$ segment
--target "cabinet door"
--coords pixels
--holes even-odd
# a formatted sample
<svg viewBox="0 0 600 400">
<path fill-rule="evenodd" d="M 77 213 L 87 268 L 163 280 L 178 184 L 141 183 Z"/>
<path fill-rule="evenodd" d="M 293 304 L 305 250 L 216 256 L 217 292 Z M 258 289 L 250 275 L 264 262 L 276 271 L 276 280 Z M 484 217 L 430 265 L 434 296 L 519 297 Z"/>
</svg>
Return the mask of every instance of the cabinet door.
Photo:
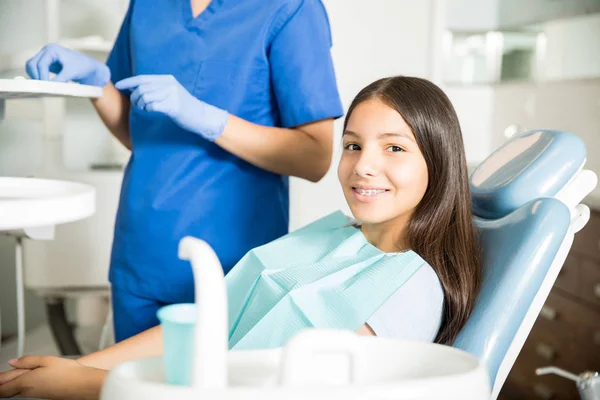
<svg viewBox="0 0 600 400">
<path fill-rule="evenodd" d="M 581 280 L 580 281 L 580 291 L 581 297 L 592 305 L 598 307 L 600 310 L 600 262 L 596 262 L 591 260 L 584 260 L 580 267 Z"/>
<path fill-rule="evenodd" d="M 578 374 L 587 370 L 598 370 L 600 357 L 600 313 L 589 305 L 579 301 L 574 296 L 562 293 L 560 289 L 554 289 L 548 299 L 510 373 L 501 393 L 501 399 L 507 400 L 516 399 L 578 399 L 575 383 L 557 376 L 535 376 L 535 368 L 554 365 Z"/>
</svg>

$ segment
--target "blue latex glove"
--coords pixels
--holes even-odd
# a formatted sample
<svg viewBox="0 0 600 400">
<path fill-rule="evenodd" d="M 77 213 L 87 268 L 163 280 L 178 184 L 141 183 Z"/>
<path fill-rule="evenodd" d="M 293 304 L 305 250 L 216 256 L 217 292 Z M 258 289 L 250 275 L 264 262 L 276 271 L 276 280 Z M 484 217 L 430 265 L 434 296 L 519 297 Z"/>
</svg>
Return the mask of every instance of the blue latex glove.
<svg viewBox="0 0 600 400">
<path fill-rule="evenodd" d="M 26 71 L 31 78 L 39 80 L 49 80 L 49 72 L 57 74 L 52 81 L 59 82 L 64 82 L 73 81 L 83 84 L 104 87 L 110 80 L 110 70 L 106 65 L 97 61 L 91 57 L 71 50 L 55 44 L 48 44 L 26 63 Z"/>
<path fill-rule="evenodd" d="M 128 90 L 132 91 L 130 98 L 131 104 L 145 111 L 162 113 L 168 116 L 181 127 L 197 134 L 210 141 L 214 141 L 223 133 L 228 117 L 227 111 L 208 104 L 198 99 L 191 94 L 171 75 L 140 75 L 121 80 L 114 85 L 118 90 Z"/>
</svg>

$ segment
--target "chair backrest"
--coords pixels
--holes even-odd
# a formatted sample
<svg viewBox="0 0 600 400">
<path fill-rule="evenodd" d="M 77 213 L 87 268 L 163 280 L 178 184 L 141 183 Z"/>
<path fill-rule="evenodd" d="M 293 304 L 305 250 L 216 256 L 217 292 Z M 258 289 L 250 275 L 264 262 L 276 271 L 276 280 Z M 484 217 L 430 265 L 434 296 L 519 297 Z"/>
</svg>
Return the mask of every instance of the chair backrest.
<svg viewBox="0 0 600 400">
<path fill-rule="evenodd" d="M 574 233 L 580 230 L 589 219 L 589 208 L 578 203 L 596 187 L 597 178 L 594 173 L 583 169 L 586 159 L 585 145 L 576 135 L 562 131 L 539 130 L 524 133 L 514 137 L 494 152 L 474 170 L 470 178 L 474 218 L 480 233 L 484 267 L 482 287 L 471 316 L 453 345 L 474 355 L 486 364 L 493 389 L 492 398 L 496 398 L 536 319 L 551 289 L 572 244 Z"/>
</svg>

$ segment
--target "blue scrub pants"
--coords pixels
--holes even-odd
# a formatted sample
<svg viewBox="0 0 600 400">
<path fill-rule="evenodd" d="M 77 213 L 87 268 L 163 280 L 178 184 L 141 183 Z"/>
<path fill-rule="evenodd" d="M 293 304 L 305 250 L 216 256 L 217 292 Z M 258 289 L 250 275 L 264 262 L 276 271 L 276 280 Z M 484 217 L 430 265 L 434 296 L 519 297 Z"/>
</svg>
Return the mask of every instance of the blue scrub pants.
<svg viewBox="0 0 600 400">
<path fill-rule="evenodd" d="M 142 332 L 159 324 L 157 313 L 158 309 L 169 304 L 152 299 L 141 297 L 112 286 L 111 290 L 112 294 L 113 317 L 115 340 L 117 343 L 137 334 Z"/>
</svg>

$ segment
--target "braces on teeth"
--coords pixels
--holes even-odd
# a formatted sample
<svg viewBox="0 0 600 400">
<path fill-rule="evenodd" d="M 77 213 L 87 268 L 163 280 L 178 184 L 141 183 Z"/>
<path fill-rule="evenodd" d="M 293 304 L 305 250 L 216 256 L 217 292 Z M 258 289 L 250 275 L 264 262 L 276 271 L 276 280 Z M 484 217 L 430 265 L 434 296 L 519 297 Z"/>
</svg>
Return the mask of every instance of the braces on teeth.
<svg viewBox="0 0 600 400">
<path fill-rule="evenodd" d="M 385 192 L 385 190 L 367 190 L 359 189 L 357 188 L 356 190 L 359 194 L 364 195 L 373 195 Z"/>
</svg>

